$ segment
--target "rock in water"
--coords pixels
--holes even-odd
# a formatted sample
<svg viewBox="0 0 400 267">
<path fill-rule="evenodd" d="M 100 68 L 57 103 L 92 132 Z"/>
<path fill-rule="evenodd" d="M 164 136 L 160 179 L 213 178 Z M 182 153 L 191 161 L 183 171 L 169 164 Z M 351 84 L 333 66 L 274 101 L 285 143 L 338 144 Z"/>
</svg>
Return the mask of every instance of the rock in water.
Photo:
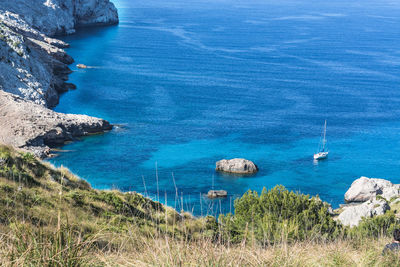
<svg viewBox="0 0 400 267">
<path fill-rule="evenodd" d="M 207 197 L 212 199 L 213 198 L 223 198 L 227 197 L 227 191 L 223 190 L 211 190 L 209 191 L 208 192 Z"/>
<path fill-rule="evenodd" d="M 350 202 L 362 202 L 370 200 L 379 195 L 388 200 L 389 200 L 393 197 L 398 197 L 400 194 L 400 185 L 396 185 L 387 180 L 374 178 L 361 177 L 353 182 L 351 186 L 345 194 L 345 201 Z"/>
<path fill-rule="evenodd" d="M 220 171 L 224 172 L 242 174 L 252 174 L 257 172 L 258 171 L 258 167 L 251 161 L 241 158 L 237 158 L 228 160 L 224 159 L 217 162 L 216 163 L 216 171 Z"/>
<path fill-rule="evenodd" d="M 343 210 L 338 217 L 338 219 L 343 225 L 348 226 L 357 226 L 363 217 L 368 218 L 384 214 L 386 211 L 390 209 L 389 205 L 386 201 L 382 199 L 378 200 L 374 198 L 368 201 L 361 204 L 351 205 L 343 207 Z"/>
</svg>

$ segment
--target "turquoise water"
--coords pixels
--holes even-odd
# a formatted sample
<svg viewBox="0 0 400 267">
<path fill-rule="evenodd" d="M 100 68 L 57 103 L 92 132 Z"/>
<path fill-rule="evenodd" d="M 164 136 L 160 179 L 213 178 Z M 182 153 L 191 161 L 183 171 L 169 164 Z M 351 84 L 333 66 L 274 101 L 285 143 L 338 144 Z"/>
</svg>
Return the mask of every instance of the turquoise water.
<svg viewBox="0 0 400 267">
<path fill-rule="evenodd" d="M 400 83 L 400 5 L 395 1 L 329 1 L 280 1 L 276 3 L 269 1 L 171 1 L 151 0 L 146 2 L 122 0 L 116 2 L 120 12 L 120 26 L 80 30 L 77 34 L 64 38 L 71 46 L 68 51 L 77 61 L 95 68 L 81 70 L 71 66 L 75 71 L 69 78 L 79 89 L 64 94 L 55 110 L 70 113 L 82 113 L 104 118 L 119 126 L 107 134 L 89 137 L 62 147 L 67 150 L 49 161 L 57 165 L 65 165 L 97 188 L 114 188 L 139 192 L 181 209 L 190 210 L 197 214 L 232 211 L 232 200 L 249 189 L 260 190 L 264 187 L 270 188 L 278 184 L 309 194 L 319 194 L 321 198 L 337 207 L 350 183 L 360 176 L 379 177 L 399 182 L 400 156 Z M 248 177 L 222 175 L 214 172 L 215 162 L 221 158 L 243 157 L 254 161 L 261 168 L 258 174 Z M 328 122 L 327 136 L 330 155 L 328 160 L 314 164 L 312 157 L 317 148 L 325 118 Z M 226 189 L 229 195 L 225 200 L 210 201 L 201 196 L 214 186 L 215 189 Z"/>
</svg>

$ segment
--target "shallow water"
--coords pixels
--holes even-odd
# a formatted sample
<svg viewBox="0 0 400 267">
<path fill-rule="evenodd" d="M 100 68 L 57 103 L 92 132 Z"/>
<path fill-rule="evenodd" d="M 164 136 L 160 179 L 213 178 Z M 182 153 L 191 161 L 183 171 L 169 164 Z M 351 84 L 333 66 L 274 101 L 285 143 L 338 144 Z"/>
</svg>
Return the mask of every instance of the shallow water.
<svg viewBox="0 0 400 267">
<path fill-rule="evenodd" d="M 232 200 L 249 189 L 260 191 L 264 187 L 271 188 L 277 184 L 308 194 L 316 194 L 336 207 L 343 202 L 343 195 L 353 180 L 361 176 L 378 177 L 400 182 L 398 172 L 400 165 L 400 76 L 400 5 L 395 1 L 336 1 L 332 4 L 325 1 L 281 1 L 274 3 L 267 1 L 171 1 L 151 0 L 145 2 L 122 0 L 116 2 L 120 12 L 121 22 L 119 26 L 81 30 L 77 34 L 63 38 L 72 45 L 68 51 L 76 61 L 95 68 L 82 70 L 72 66 L 75 71 L 69 78 L 79 89 L 64 94 L 56 111 L 87 114 L 104 118 L 119 126 L 107 134 L 84 138 L 80 141 L 66 145 L 64 149 L 73 151 L 62 153 L 50 161 L 57 165 L 63 164 L 98 188 L 115 188 L 140 192 L 162 201 L 167 197 L 167 204 L 200 214 L 232 211 Z M 257 175 L 246 177 L 223 175 L 214 172 L 215 162 L 221 158 L 243 157 L 254 161 L 261 170 Z M 330 153 L 328 160 L 315 164 L 311 158 L 318 146 L 323 123 L 326 118 L 328 122 L 327 136 Z M 229 195 L 225 200 L 208 201 L 202 195 L 214 186 L 215 189 L 226 189 Z"/>
</svg>

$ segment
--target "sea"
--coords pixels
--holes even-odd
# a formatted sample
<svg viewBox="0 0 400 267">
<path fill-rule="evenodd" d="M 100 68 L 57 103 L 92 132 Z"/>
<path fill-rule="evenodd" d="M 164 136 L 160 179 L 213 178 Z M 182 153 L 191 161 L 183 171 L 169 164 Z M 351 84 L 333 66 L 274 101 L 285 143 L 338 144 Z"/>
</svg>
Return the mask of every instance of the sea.
<svg viewBox="0 0 400 267">
<path fill-rule="evenodd" d="M 172 207 L 199 215 L 215 215 L 234 211 L 234 200 L 249 190 L 261 191 L 280 185 L 303 194 L 316 195 L 336 208 L 344 201 L 344 194 L 354 180 L 362 176 L 387 179 L 400 184 L 400 2 L 392 0 L 360 0 L 348 1 L 302 0 L 259 1 L 247 0 L 116 0 L 120 18 L 120 25 L 79 29 L 77 33 L 63 38 L 71 46 L 66 50 L 76 61 L 71 67 L 70 82 L 77 84 L 77 89 L 63 94 L 55 111 L 90 115 L 106 119 L 116 126 L 113 130 L 104 134 L 86 137 L 65 145 L 55 158 L 47 159 L 55 165 L 67 167 L 96 188 L 138 192 Z M 259 172 L 248 177 L 214 172 L 216 160 L 246 157 L 259 167 Z M 327 123 L 328 159 L 316 163 L 312 156 L 318 149 L 325 119 Z M 227 198 L 210 200 L 205 196 L 210 189 L 222 189 L 228 192 Z M 77 63 L 88 65 L 87 69 L 76 68 Z"/>
</svg>

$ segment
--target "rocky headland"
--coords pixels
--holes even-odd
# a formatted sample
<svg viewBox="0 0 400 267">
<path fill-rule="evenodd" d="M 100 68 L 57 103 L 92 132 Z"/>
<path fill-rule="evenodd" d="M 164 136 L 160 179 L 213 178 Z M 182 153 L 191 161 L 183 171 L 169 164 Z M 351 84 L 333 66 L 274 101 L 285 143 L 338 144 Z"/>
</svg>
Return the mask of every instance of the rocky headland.
<svg viewBox="0 0 400 267">
<path fill-rule="evenodd" d="M 76 28 L 95 25 L 109 25 L 118 23 L 118 14 L 114 5 L 107 0 L 16 0 L 12 1 L 0 0 L 0 142 L 20 148 L 32 151 L 37 155 L 43 157 L 47 156 L 49 152 L 49 147 L 61 144 L 76 137 L 94 133 L 99 133 L 110 129 L 111 125 L 106 121 L 88 116 L 74 115 L 56 113 L 49 109 L 58 104 L 60 94 L 74 88 L 73 84 L 67 82 L 71 69 L 67 66 L 75 61 L 64 50 L 69 44 L 52 37 L 57 35 L 70 34 L 74 33 Z"/>
<path fill-rule="evenodd" d="M 55 112 L 51 110 L 15 95 L 0 91 L 0 126 L 6 125 L 8 127 L 2 127 L 0 131 L 0 142 L 30 151 L 42 158 L 49 154 L 49 147 L 62 145 L 66 141 L 71 141 L 78 137 L 112 129 L 110 123 L 104 120 L 84 115 L 64 114 Z"/>
</svg>

